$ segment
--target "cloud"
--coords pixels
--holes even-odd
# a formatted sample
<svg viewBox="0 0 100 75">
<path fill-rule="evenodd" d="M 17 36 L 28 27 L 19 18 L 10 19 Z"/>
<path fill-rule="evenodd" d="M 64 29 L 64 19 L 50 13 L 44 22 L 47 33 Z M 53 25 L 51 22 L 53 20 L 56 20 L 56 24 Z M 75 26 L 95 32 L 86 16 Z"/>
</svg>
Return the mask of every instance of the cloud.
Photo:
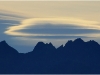
<svg viewBox="0 0 100 75">
<path fill-rule="evenodd" d="M 7 24 L 11 25 L 15 24 L 19 24 L 19 21 L 15 20 L 7 20 L 4 19 L 0 20 L 0 22 L 1 26 L 3 24 Z"/>
<path fill-rule="evenodd" d="M 25 16 L 19 15 L 17 13 L 9 11 L 3 10 L 0 9 L 1 13 L 0 11 L 0 20 L 3 20 L 1 19 L 6 20 L 14 20 L 18 21 L 22 20 L 26 18 Z"/>
<path fill-rule="evenodd" d="M 12 18 L 21 19 L 26 17 L 24 17 L 20 16 L 12 14 L 7 13 L 9 14 L 3 13 L 0 12 L 0 18 L 5 18 L 3 17 Z"/>
<path fill-rule="evenodd" d="M 70 34 L 75 35 L 79 34 L 83 34 L 96 33 L 100 33 L 100 30 L 92 29 L 84 29 L 80 26 L 70 25 L 71 24 L 63 25 L 65 24 L 59 25 L 60 24 L 54 25 L 56 24 L 52 25 L 54 24 L 38 24 L 34 26 L 27 29 L 19 30 L 18 32 L 28 33 L 35 34 L 44 34 L 49 35 L 47 34 L 51 35 L 50 34 L 54 36 L 55 35 L 59 34 L 62 35 L 63 34 L 64 35 L 68 34 L 66 35 Z"/>
<path fill-rule="evenodd" d="M 46 24 L 44 23 L 49 23 L 53 25 L 57 25 L 61 24 L 61 25 L 65 24 L 66 26 L 70 24 L 71 25 L 80 26 L 82 28 L 83 27 L 87 29 L 100 29 L 100 26 L 98 25 L 99 23 L 95 21 L 90 21 L 78 19 L 72 18 L 34 18 L 30 19 L 26 19 L 22 21 L 21 22 L 19 25 L 14 26 L 10 26 L 8 29 L 8 31 L 7 29 L 4 33 L 9 35 L 16 36 L 40 36 L 40 34 L 33 34 L 21 32 L 17 32 L 20 30 L 27 29 L 33 26 L 35 26 L 39 24 L 44 24 L 42 23 Z"/>
</svg>

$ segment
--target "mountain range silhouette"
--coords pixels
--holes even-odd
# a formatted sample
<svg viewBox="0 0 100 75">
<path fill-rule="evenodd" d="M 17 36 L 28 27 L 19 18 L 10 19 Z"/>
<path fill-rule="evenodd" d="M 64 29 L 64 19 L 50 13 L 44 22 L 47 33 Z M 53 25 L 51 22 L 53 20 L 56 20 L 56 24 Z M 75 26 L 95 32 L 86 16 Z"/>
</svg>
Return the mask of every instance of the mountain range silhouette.
<svg viewBox="0 0 100 75">
<path fill-rule="evenodd" d="M 26 53 L 20 53 L 16 50 L 7 44 L 6 41 L 1 41 L 0 44 L 0 74 L 100 74 L 100 45 L 96 42 L 93 40 L 92 40 L 85 42 L 80 38 L 78 38 L 74 40 L 75 41 L 70 40 L 64 45 L 66 46 L 61 45 L 60 47 L 56 48 L 51 44 L 53 43 L 46 43 L 46 44 L 42 42 L 38 42 L 33 51 Z"/>
</svg>

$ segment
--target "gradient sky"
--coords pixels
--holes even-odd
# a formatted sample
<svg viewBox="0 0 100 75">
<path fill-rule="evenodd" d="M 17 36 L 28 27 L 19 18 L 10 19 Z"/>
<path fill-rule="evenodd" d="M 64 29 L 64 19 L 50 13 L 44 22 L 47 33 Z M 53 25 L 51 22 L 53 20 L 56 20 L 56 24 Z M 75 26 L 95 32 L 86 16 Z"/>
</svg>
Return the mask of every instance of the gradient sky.
<svg viewBox="0 0 100 75">
<path fill-rule="evenodd" d="M 0 41 L 5 40 L 6 40 L 8 44 L 16 49 L 20 52 L 22 52 L 26 53 L 27 52 L 32 51 L 37 42 L 42 41 L 46 43 L 52 42 L 55 47 L 57 47 L 61 45 L 62 43 L 63 45 L 69 40 L 73 40 L 77 38 L 81 38 L 85 41 L 90 40 L 96 40 L 99 44 L 100 42 L 100 1 L 12 1 L 0 1 Z"/>
</svg>

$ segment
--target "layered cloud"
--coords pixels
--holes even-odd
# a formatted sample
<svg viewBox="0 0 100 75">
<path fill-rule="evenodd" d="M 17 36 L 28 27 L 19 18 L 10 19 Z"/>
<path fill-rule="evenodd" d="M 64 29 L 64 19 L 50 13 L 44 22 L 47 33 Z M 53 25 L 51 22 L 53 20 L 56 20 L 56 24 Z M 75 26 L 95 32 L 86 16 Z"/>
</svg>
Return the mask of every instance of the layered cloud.
<svg viewBox="0 0 100 75">
<path fill-rule="evenodd" d="M 31 19 L 26 19 L 22 21 L 19 25 L 14 26 L 10 26 L 7 31 L 5 31 L 6 34 L 14 36 L 52 36 L 57 35 L 55 36 L 64 35 L 62 34 L 66 35 L 63 33 L 69 34 L 74 31 L 73 36 L 74 34 L 74 33 L 78 33 L 78 31 L 81 35 L 82 32 L 82 34 L 84 33 L 86 34 L 88 32 L 93 33 L 91 32 L 96 32 L 97 29 L 97 33 L 100 28 L 99 23 L 99 22 L 94 21 L 80 20 L 82 19 L 69 18 L 65 19 L 67 18 L 35 18 Z M 26 30 L 25 32 L 21 32 L 21 30 Z M 67 27 L 71 26 L 71 29 Z M 38 29 L 35 28 L 38 27 Z M 58 32 L 59 34 L 59 35 L 57 34 Z M 44 26 L 44 30 L 43 28 Z M 40 34 L 39 32 L 40 30 Z M 26 32 L 27 31 L 29 32 Z M 81 30 L 81 33 L 80 32 Z M 84 32 L 85 31 L 87 32 Z M 31 32 L 33 33 L 30 33 Z M 45 33 L 42 33 L 43 32 Z M 36 34 L 37 33 L 39 34 Z"/>
</svg>

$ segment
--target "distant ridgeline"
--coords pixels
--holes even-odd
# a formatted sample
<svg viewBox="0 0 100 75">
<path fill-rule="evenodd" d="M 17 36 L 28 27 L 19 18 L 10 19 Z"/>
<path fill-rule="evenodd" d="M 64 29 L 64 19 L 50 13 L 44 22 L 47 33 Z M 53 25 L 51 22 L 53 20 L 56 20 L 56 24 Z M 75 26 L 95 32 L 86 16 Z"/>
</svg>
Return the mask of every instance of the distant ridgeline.
<svg viewBox="0 0 100 75">
<path fill-rule="evenodd" d="M 42 42 L 38 42 L 33 51 L 30 52 L 25 54 L 23 53 L 18 53 L 17 50 L 16 50 L 8 45 L 5 41 L 0 42 L 0 74 L 100 74 L 100 45 L 96 42 L 92 40 L 92 41 L 85 42 L 81 39 L 79 38 L 77 39 L 71 42 L 71 40 L 66 43 L 65 46 L 61 45 L 60 47 L 56 49 L 51 43 L 47 44 L 45 44 Z"/>
</svg>

